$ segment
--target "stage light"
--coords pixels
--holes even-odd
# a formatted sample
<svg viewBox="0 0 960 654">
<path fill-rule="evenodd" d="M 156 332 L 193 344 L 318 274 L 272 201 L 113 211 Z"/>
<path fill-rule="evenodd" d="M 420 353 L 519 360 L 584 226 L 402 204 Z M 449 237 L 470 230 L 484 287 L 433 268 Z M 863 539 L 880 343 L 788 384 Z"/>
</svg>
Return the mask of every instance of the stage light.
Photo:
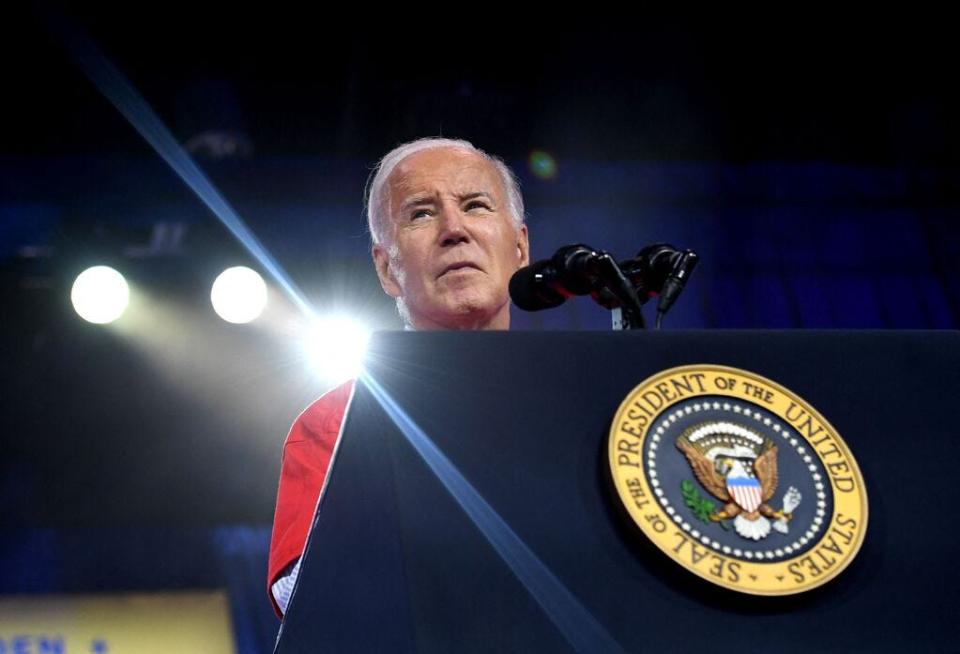
<svg viewBox="0 0 960 654">
<path fill-rule="evenodd" d="M 306 348 L 310 363 L 315 372 L 332 380 L 342 381 L 359 375 L 370 335 L 370 329 L 357 321 L 343 316 L 332 316 L 319 319 L 312 324 L 306 339 Z"/>
<path fill-rule="evenodd" d="M 124 313 L 129 301 L 129 288 L 123 276 L 112 268 L 105 266 L 94 266 L 80 273 L 73 284 L 71 292 L 71 301 L 76 311 L 83 319 L 96 324 L 106 324 L 115 321 Z"/>
<path fill-rule="evenodd" d="M 211 302 L 216 313 L 223 319 L 229 322 L 238 324 L 247 323 L 261 315 L 267 303 L 267 287 L 261 276 L 255 271 L 246 267 L 238 266 L 226 269 L 214 281 L 211 291 Z"/>
</svg>

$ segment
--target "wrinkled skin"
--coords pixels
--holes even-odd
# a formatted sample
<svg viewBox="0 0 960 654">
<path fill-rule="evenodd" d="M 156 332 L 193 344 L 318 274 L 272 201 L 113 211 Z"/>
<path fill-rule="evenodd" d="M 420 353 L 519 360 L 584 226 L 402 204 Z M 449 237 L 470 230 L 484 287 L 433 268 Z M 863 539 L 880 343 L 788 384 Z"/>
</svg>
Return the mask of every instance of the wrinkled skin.
<svg viewBox="0 0 960 654">
<path fill-rule="evenodd" d="M 372 248 L 378 277 L 385 292 L 398 300 L 398 305 L 412 327 L 418 330 L 441 329 L 508 329 L 510 320 L 509 279 L 516 270 L 529 263 L 529 245 L 526 225 L 517 226 L 509 212 L 506 191 L 493 164 L 478 154 L 455 148 L 440 148 L 416 153 L 401 161 L 388 178 L 381 201 L 386 203 L 387 224 L 382 226 L 382 242 Z"/>
</svg>

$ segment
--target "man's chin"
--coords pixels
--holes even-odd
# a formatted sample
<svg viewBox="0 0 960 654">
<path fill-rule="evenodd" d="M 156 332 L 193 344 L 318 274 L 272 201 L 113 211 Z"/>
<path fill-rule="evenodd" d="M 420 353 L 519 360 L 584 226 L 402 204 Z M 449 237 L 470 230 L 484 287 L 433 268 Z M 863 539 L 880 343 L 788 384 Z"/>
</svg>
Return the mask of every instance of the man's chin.
<svg viewBox="0 0 960 654">
<path fill-rule="evenodd" d="M 431 325 L 436 329 L 482 329 L 492 322 L 497 321 L 505 306 L 504 302 L 495 300 L 485 294 L 472 292 L 450 294 L 445 297 L 443 302 L 427 311 L 420 314 L 419 321 L 417 312 L 412 312 L 412 320 L 415 326 L 418 322 Z"/>
</svg>

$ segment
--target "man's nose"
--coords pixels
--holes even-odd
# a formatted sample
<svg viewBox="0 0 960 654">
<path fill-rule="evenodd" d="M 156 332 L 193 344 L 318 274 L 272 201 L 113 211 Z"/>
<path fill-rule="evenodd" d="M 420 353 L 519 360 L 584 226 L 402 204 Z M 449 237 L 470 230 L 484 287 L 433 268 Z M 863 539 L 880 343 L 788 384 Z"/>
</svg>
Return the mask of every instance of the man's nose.
<svg viewBox="0 0 960 654">
<path fill-rule="evenodd" d="M 457 244 L 463 242 L 469 242 L 470 238 L 466 223 L 466 217 L 457 205 L 456 206 L 444 207 L 441 214 L 439 240 L 441 245 L 448 246 Z"/>
</svg>

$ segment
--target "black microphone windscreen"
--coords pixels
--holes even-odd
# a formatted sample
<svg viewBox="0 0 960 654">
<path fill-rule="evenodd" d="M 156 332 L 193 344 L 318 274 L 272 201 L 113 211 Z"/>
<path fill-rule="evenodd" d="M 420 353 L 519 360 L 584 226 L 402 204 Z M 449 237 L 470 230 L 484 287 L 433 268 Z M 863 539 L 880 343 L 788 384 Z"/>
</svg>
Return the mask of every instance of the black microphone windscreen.
<svg viewBox="0 0 960 654">
<path fill-rule="evenodd" d="M 567 298 L 552 288 L 547 280 L 550 276 L 550 261 L 542 261 L 520 269 L 514 273 L 509 282 L 509 293 L 514 304 L 519 308 L 526 311 L 535 311 L 552 308 L 561 305 Z"/>
</svg>

